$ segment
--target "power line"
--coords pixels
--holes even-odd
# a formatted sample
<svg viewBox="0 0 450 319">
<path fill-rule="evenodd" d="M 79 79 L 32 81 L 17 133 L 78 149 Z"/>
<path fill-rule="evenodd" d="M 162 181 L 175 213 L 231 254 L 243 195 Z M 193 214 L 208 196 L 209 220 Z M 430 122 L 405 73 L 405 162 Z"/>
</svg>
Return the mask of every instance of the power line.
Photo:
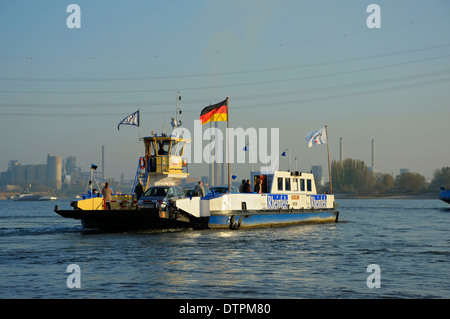
<svg viewBox="0 0 450 319">
<path fill-rule="evenodd" d="M 344 33 L 308 39 L 303 39 L 279 43 L 263 44 L 240 48 L 212 49 L 214 50 L 201 50 L 188 52 L 187 50 L 180 50 L 176 52 L 164 53 L 157 53 L 145 55 L 129 56 L 80 56 L 76 57 L 48 56 L 6 56 L 0 57 L 2 59 L 22 59 L 31 60 L 35 59 L 52 60 L 58 59 L 71 60 L 87 60 L 116 59 L 155 59 L 160 57 L 175 56 L 200 55 L 209 54 L 217 54 L 226 52 L 230 52 L 254 50 L 259 50 L 269 48 L 286 47 L 286 46 L 303 44 L 316 41 L 321 41 L 339 38 L 346 38 L 353 35 L 366 33 L 371 31 L 364 30 L 366 31 Z M 421 18 L 416 20 L 389 26 L 383 26 L 383 29 L 393 29 L 407 26 L 409 27 L 418 23 L 421 23 L 426 21 L 435 20 L 448 17 L 450 15 L 448 14 L 438 16 Z"/>
<path fill-rule="evenodd" d="M 4 81 L 39 82 L 88 82 L 106 81 L 104 82 L 113 81 L 131 81 L 154 80 L 172 79 L 195 78 L 202 77 L 225 76 L 247 74 L 268 72 L 299 69 L 313 67 L 347 63 L 352 62 L 356 62 L 386 57 L 412 53 L 431 50 L 442 48 L 449 47 L 450 43 L 443 44 L 427 47 L 420 47 L 408 50 L 404 50 L 362 57 L 354 57 L 345 59 L 320 62 L 298 65 L 284 66 L 261 69 L 235 71 L 215 73 L 181 74 L 177 75 L 142 77 L 105 78 L 43 78 L 22 78 L 0 77 L 0 80 Z"/>
<path fill-rule="evenodd" d="M 350 92 L 318 97 L 304 98 L 286 101 L 269 102 L 244 105 L 237 104 L 242 100 L 245 100 L 246 97 L 238 96 L 232 98 L 236 106 L 235 110 L 252 108 L 273 107 L 275 103 L 280 108 L 295 104 L 317 101 L 342 98 L 352 96 L 356 96 L 381 92 L 410 88 L 419 87 L 432 84 L 449 82 L 450 78 L 443 78 L 441 79 L 437 79 L 415 83 L 406 84 L 397 86 L 393 86 L 385 88 L 370 88 L 369 90 L 358 92 Z M 53 113 L 0 113 L 0 116 L 14 116 L 59 117 L 94 117 L 99 116 L 103 117 L 110 116 L 123 116 L 124 112 L 93 113 L 95 112 L 81 113 L 83 112 L 63 114 L 51 112 Z M 148 111 L 140 110 L 144 114 L 170 114 L 172 111 L 162 110 L 156 110 Z M 358 85 L 358 87 L 384 84 L 383 80 L 379 81 L 373 81 Z M 199 112 L 198 108 L 194 109 L 184 109 L 183 113 L 192 113 Z M 335 87 L 331 87 L 328 89 L 335 90 L 346 88 L 337 86 Z M 201 105 L 207 105 L 210 101 L 203 101 Z M 295 92 L 296 95 L 301 94 L 301 92 Z"/>
<path fill-rule="evenodd" d="M 172 92 L 178 90 L 173 88 L 168 88 L 164 89 L 153 89 L 131 90 L 120 90 L 98 91 L 36 91 L 14 90 L 0 90 L 0 93 L 21 94 L 133 94 L 140 93 L 163 92 Z M 329 74 L 327 75 L 320 75 L 277 80 L 261 81 L 224 85 L 195 87 L 183 88 L 181 90 L 187 91 L 200 90 L 216 88 L 223 88 L 238 87 L 258 85 L 267 84 L 271 84 L 279 82 L 290 82 L 300 80 L 310 79 L 316 77 L 330 76 Z M 388 81 L 401 81 L 406 79 L 410 79 L 445 74 L 450 72 L 450 68 L 438 71 L 430 72 L 400 77 L 393 79 L 387 79 L 380 80 L 385 83 Z M 357 72 L 361 72 L 361 70 L 357 71 L 346 71 L 337 73 L 332 75 L 347 74 Z M 362 70 L 368 70 L 379 69 L 383 67 L 371 67 Z M 405 65 L 409 63 L 400 63 L 397 65 Z M 353 85 L 360 86 L 361 82 Z M 386 67 L 393 67 L 392 66 L 384 66 Z"/>
</svg>

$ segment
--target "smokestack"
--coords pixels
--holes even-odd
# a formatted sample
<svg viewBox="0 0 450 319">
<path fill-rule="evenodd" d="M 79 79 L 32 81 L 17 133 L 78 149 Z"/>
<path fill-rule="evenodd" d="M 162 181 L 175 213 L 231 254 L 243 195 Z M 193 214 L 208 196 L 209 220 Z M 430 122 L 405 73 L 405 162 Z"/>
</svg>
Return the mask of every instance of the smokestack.
<svg viewBox="0 0 450 319">
<path fill-rule="evenodd" d="M 375 167 L 375 142 L 373 138 L 372 140 L 372 171 L 374 171 Z"/>
<path fill-rule="evenodd" d="M 344 138 L 340 137 L 340 161 L 342 164 L 343 160 L 343 139 Z"/>
<path fill-rule="evenodd" d="M 105 177 L 105 168 L 104 153 L 104 145 L 102 145 L 102 179 L 106 178 Z"/>
</svg>

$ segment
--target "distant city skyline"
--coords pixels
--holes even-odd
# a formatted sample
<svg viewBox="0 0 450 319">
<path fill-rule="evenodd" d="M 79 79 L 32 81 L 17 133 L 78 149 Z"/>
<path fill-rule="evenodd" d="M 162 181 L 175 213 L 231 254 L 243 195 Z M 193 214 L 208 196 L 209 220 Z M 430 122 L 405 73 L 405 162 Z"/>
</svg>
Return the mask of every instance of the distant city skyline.
<svg viewBox="0 0 450 319">
<path fill-rule="evenodd" d="M 372 139 L 376 144 L 376 171 L 397 175 L 404 167 L 431 180 L 434 170 L 450 165 L 449 129 L 450 73 L 450 2 L 445 0 L 421 1 L 295 1 L 236 1 L 110 1 L 106 3 L 83 0 L 70 2 L 25 0 L 20 2 L 6 1 L 0 3 L 0 131 L 1 136 L 0 171 L 5 171 L 10 160 L 15 159 L 24 164 L 40 163 L 47 153 L 63 157 L 77 156 L 77 166 L 87 171 L 92 163 L 101 164 L 103 144 L 105 148 L 105 174 L 119 180 L 123 172 L 126 180 L 134 177 L 139 157 L 138 128 L 124 126 L 117 130 L 118 123 L 139 108 L 141 115 L 140 137 L 170 129 L 170 120 L 175 114 L 177 92 L 181 93 L 180 109 L 184 127 L 192 131 L 203 107 L 229 98 L 230 128 L 279 128 L 279 162 L 281 170 L 289 167 L 289 159 L 280 155 L 287 148 L 301 171 L 309 171 L 314 164 L 324 167 L 324 177 L 328 180 L 326 146 L 320 145 L 308 148 L 304 136 L 327 124 L 331 160 L 340 160 L 340 137 L 344 142 L 344 157 L 362 160 L 371 167 Z M 249 176 L 250 164 L 231 164 L 232 174 L 245 178 Z M 208 175 L 208 164 L 191 164 L 190 173 L 198 177 Z M 375 21 L 367 8 L 372 4 L 378 4 L 380 20 Z M 72 3 L 80 8 L 79 17 L 67 7 Z"/>
</svg>

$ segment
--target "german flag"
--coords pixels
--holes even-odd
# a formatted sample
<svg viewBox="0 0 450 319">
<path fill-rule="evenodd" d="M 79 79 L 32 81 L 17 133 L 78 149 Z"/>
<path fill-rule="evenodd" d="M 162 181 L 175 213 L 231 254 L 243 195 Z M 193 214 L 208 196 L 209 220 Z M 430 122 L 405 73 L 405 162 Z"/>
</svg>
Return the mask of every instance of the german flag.
<svg viewBox="0 0 450 319">
<path fill-rule="evenodd" d="M 205 107 L 202 111 L 200 115 L 201 124 L 203 125 L 203 124 L 215 121 L 227 121 L 228 119 L 228 98 L 223 101 L 216 104 Z"/>
</svg>

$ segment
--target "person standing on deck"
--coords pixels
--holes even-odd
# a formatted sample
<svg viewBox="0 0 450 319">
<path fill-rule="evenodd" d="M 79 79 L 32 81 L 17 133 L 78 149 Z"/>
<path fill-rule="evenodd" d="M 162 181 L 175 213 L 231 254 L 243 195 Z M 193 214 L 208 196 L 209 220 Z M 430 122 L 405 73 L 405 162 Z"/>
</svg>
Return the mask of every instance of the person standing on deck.
<svg viewBox="0 0 450 319">
<path fill-rule="evenodd" d="M 194 190 L 194 194 L 197 196 L 204 197 L 205 195 L 205 191 L 201 181 L 199 181 L 197 186 L 196 186 Z"/>
<path fill-rule="evenodd" d="M 106 208 L 106 209 L 111 210 L 111 206 L 110 201 L 112 200 L 112 196 L 113 192 L 111 188 L 110 189 L 109 184 L 110 183 L 106 182 L 104 187 L 102 190 L 102 194 L 105 200 Z"/>
<path fill-rule="evenodd" d="M 244 179 L 243 179 L 241 184 L 239 188 L 239 193 L 244 193 L 245 181 Z"/>
</svg>

